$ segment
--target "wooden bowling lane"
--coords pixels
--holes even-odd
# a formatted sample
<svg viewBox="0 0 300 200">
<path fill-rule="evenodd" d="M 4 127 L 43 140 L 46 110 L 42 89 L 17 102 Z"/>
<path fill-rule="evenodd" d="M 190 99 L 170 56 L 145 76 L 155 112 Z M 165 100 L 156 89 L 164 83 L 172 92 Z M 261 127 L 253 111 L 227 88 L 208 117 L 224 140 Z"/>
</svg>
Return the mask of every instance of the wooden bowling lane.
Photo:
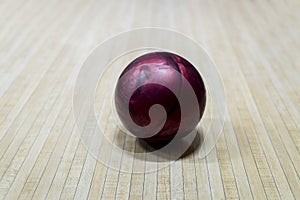
<svg viewBox="0 0 300 200">
<path fill-rule="evenodd" d="M 300 197 L 300 78 L 299 56 L 300 50 L 300 4 L 298 0 L 258 1 L 240 1 L 152 0 L 115 1 L 81 0 L 42 1 L 34 0 L 0 0 L 0 199 L 177 199 L 296 199 Z M 123 173 L 107 167 L 93 157 L 79 138 L 72 110 L 73 87 L 82 62 L 97 45 L 108 38 L 121 32 L 141 27 L 160 27 L 178 31 L 194 39 L 206 49 L 215 63 L 222 77 L 226 93 L 228 111 L 223 133 L 219 138 L 216 146 L 205 159 L 201 159 L 193 152 L 162 169 L 149 173 Z M 95 107 L 101 115 L 108 137 L 115 142 L 124 141 L 123 148 L 129 151 L 142 151 L 139 145 L 128 138 L 116 135 L 118 133 L 112 119 L 112 113 L 97 103 Z M 136 170 L 147 169 L 133 158 L 115 154 L 114 147 L 106 146 L 104 151 L 108 156 L 109 162 L 116 164 L 120 163 L 120 168 Z M 106 98 L 109 91 L 102 88 L 95 97 L 96 102 Z M 105 84 L 114 84 L 114 80 L 107 79 Z M 159 161 L 156 167 L 161 167 Z"/>
</svg>

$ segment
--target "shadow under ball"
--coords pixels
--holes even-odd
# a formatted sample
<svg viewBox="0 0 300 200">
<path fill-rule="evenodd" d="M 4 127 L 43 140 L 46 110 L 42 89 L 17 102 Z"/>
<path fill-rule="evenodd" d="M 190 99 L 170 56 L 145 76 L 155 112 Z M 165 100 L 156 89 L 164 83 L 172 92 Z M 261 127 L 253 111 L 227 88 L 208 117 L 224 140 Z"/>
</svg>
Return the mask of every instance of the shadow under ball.
<svg viewBox="0 0 300 200">
<path fill-rule="evenodd" d="M 176 134 L 180 134 L 179 137 L 184 137 L 196 127 L 202 116 L 205 108 L 206 100 L 206 90 L 202 79 L 199 73 L 193 65 L 183 58 L 175 54 L 167 52 L 155 52 L 143 55 L 132 61 L 122 72 L 118 80 L 115 91 L 115 104 L 118 115 L 123 124 L 132 134 L 137 136 L 142 133 L 136 132 L 129 121 L 125 116 L 126 109 L 128 110 L 133 121 L 140 126 L 146 126 L 150 123 L 149 110 L 154 104 L 158 104 L 164 107 L 167 114 L 167 119 L 162 129 L 155 135 L 147 138 L 143 138 L 146 142 L 153 144 L 168 143 L 174 138 Z M 179 102 L 176 96 L 180 96 L 182 92 L 182 80 L 183 76 L 187 80 L 193 89 L 196 95 L 199 107 L 200 110 L 197 110 L 195 105 L 189 105 L 188 107 L 189 115 L 181 119 L 181 110 Z M 175 95 L 171 90 L 164 86 L 156 83 L 161 81 L 166 81 L 175 86 L 177 91 Z M 132 89 L 136 87 L 136 84 L 143 84 L 130 96 Z M 182 131 L 178 133 L 178 127 L 182 123 L 183 127 Z M 182 98 L 189 98 L 187 95 Z M 176 72 L 176 71 L 180 73 L 180 77 Z M 155 117 L 159 119 L 160 115 Z M 154 120 L 159 122 L 161 120 Z M 129 70 L 133 70 L 128 73 Z"/>
</svg>

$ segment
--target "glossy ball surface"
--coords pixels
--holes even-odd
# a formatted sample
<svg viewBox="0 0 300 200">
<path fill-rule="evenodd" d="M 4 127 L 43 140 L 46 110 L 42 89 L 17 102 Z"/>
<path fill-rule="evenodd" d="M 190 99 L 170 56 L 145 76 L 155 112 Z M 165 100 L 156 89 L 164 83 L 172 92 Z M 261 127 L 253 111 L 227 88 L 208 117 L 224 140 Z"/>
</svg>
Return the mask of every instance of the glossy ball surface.
<svg viewBox="0 0 300 200">
<path fill-rule="evenodd" d="M 182 132 L 178 133 L 182 137 L 191 132 L 198 124 L 204 112 L 206 101 L 206 90 L 202 79 L 199 73 L 194 66 L 185 59 L 175 54 L 167 52 L 156 52 L 143 55 L 132 61 L 122 72 L 118 80 L 115 91 L 115 106 L 120 119 L 125 127 L 134 135 L 140 135 L 131 126 L 128 120 L 124 116 L 126 111 L 129 107 L 129 112 L 132 119 L 138 126 L 145 126 L 150 123 L 149 110 L 155 103 L 163 106 L 167 114 L 167 119 L 162 129 L 155 135 L 147 138 L 142 138 L 149 143 L 163 143 L 168 142 L 174 138 L 178 131 L 180 123 L 184 124 Z M 182 85 L 182 79 L 183 77 L 189 82 L 197 98 L 199 110 L 195 110 L 195 105 L 189 105 L 189 115 L 181 119 L 181 114 L 180 105 L 177 96 L 180 96 Z M 166 81 L 173 85 L 177 88 L 177 93 L 175 94 L 169 89 L 164 86 L 157 84 L 153 84 L 153 82 Z M 136 90 L 131 95 L 129 91 L 137 85 L 142 83 L 143 85 Z M 188 95 L 182 98 L 189 98 Z M 177 76 L 179 72 L 181 76 Z"/>
</svg>

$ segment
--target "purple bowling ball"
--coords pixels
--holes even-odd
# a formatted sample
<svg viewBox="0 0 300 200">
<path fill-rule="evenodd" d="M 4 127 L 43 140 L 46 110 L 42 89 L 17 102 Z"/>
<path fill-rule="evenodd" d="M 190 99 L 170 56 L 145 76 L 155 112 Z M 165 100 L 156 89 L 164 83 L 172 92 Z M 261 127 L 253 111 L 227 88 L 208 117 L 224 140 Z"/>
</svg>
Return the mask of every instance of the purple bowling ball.
<svg viewBox="0 0 300 200">
<path fill-rule="evenodd" d="M 167 143 L 173 139 L 178 133 L 182 138 L 195 129 L 203 114 L 206 102 L 206 90 L 202 79 L 199 73 L 193 65 L 185 59 L 178 55 L 167 52 L 156 52 L 143 55 L 132 61 L 122 72 L 118 80 L 115 91 L 115 104 L 118 115 L 124 126 L 134 135 L 138 136 L 142 134 L 137 132 L 131 125 L 130 120 L 141 127 L 146 126 L 150 123 L 149 110 L 154 104 L 158 104 L 164 107 L 167 114 L 167 118 L 161 130 L 153 136 L 142 139 L 149 143 L 155 144 L 162 143 Z M 182 95 L 182 81 L 183 77 L 188 81 L 193 90 L 197 98 L 199 111 L 195 105 L 189 105 L 189 116 L 184 116 L 181 120 L 181 108 L 177 96 Z M 176 94 L 166 87 L 156 83 L 162 81 L 173 85 L 177 90 Z M 178 130 L 180 123 L 184 124 L 181 132 L 179 133 Z M 129 110 L 131 119 L 128 120 L 125 113 Z M 142 86 L 138 87 L 134 92 L 130 92 L 137 84 Z M 156 116 L 156 122 L 160 123 L 160 116 Z M 189 96 L 184 96 L 184 98 L 189 98 Z"/>
</svg>

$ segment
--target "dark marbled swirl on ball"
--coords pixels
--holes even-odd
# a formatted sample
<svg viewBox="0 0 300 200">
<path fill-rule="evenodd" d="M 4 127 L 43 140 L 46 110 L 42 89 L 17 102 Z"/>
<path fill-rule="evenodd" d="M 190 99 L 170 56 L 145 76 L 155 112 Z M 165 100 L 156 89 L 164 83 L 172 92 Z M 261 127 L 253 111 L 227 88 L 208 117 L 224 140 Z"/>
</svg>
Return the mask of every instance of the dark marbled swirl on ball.
<svg viewBox="0 0 300 200">
<path fill-rule="evenodd" d="M 167 120 L 161 131 L 157 134 L 144 140 L 151 143 L 169 142 L 177 133 L 180 123 L 184 123 L 183 130 L 180 134 L 180 136 L 184 136 L 193 130 L 199 122 L 204 112 L 206 100 L 206 90 L 202 79 L 200 75 L 193 65 L 183 58 L 175 54 L 166 52 L 155 52 L 143 55 L 137 58 L 128 65 L 121 74 L 116 87 L 115 94 L 115 103 L 116 109 L 121 121 L 128 130 L 135 135 L 137 135 L 126 118 L 125 119 L 124 109 L 128 109 L 128 101 L 129 103 L 129 112 L 134 122 L 140 126 L 145 126 L 150 123 L 149 112 L 150 107 L 155 104 L 159 104 L 163 106 L 167 113 Z M 181 121 L 181 111 L 178 99 L 175 97 L 181 95 L 182 81 L 183 75 L 188 81 L 192 87 L 197 97 L 199 107 L 199 111 L 195 109 L 196 105 L 189 105 L 189 116 L 185 116 Z M 177 87 L 177 94 L 175 94 L 169 89 L 161 85 L 152 83 L 157 82 L 167 82 Z M 131 88 L 135 87 L 139 83 L 144 84 L 136 90 L 130 97 Z M 132 73 L 127 73 L 130 69 L 134 69 Z M 173 71 L 175 70 L 181 74 L 179 74 Z M 183 98 L 189 98 L 187 95 Z M 162 116 L 157 116 L 155 117 L 159 118 Z"/>
</svg>

